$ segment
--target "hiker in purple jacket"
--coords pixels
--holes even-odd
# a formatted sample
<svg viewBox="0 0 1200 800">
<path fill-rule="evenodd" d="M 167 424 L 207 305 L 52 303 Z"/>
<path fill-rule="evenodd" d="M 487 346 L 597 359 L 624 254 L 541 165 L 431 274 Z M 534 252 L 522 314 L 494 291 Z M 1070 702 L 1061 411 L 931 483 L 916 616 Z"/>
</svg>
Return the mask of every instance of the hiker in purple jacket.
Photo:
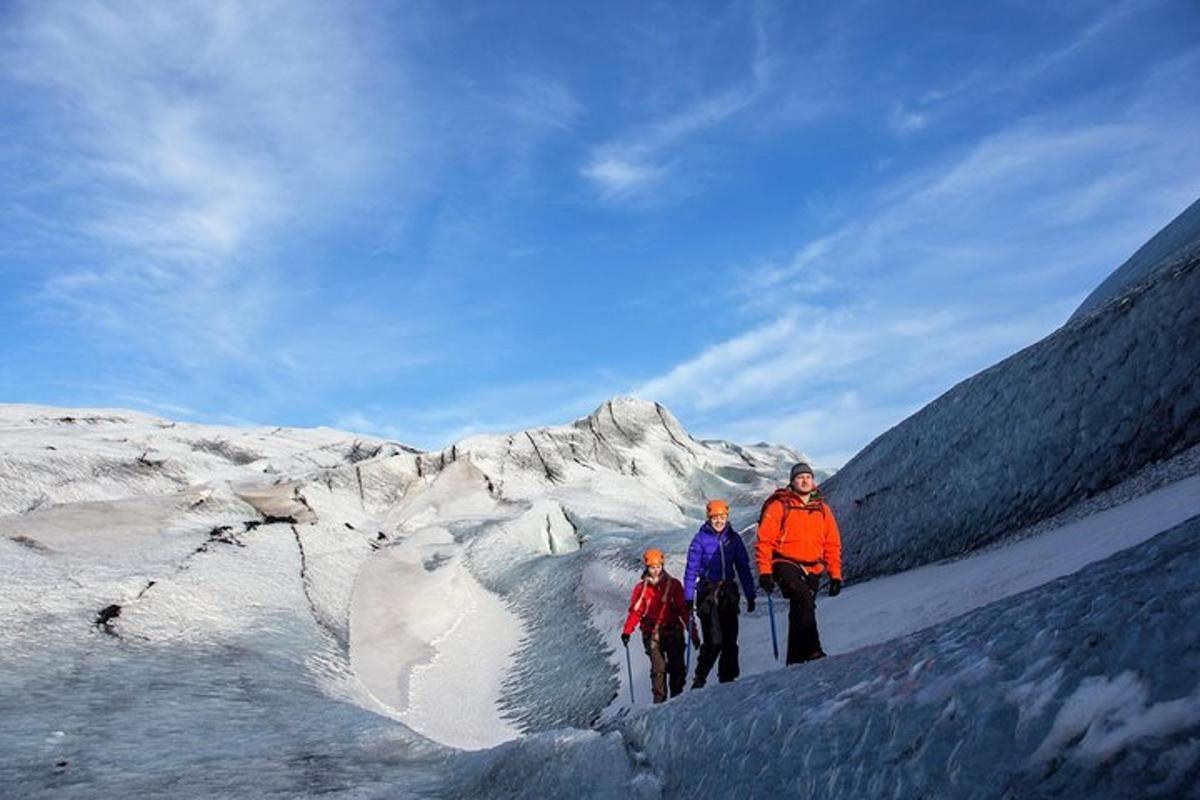
<svg viewBox="0 0 1200 800">
<path fill-rule="evenodd" d="M 700 648 L 692 685 L 693 689 L 703 687 L 714 664 L 718 662 L 718 680 L 722 683 L 732 681 L 740 674 L 737 639 L 740 604 L 739 581 L 747 599 L 747 612 L 755 609 L 754 588 L 747 551 L 741 538 L 728 522 L 728 504 L 720 499 L 707 503 L 708 521 L 699 529 L 689 545 L 684 581 L 685 604 L 690 613 L 694 608 L 701 625 L 703 643 Z"/>
</svg>

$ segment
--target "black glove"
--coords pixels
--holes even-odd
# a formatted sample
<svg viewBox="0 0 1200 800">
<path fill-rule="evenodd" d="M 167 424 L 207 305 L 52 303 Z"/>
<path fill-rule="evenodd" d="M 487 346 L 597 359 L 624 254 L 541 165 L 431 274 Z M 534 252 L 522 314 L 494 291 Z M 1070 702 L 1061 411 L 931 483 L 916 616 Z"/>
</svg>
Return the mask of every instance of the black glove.
<svg viewBox="0 0 1200 800">
<path fill-rule="evenodd" d="M 830 579 L 830 583 L 828 593 L 830 597 L 835 597 L 842 591 L 842 579 Z"/>
<path fill-rule="evenodd" d="M 694 600 L 685 600 L 685 607 L 689 614 L 694 611 Z"/>
<path fill-rule="evenodd" d="M 747 613 L 753 613 L 756 606 L 755 597 L 747 597 Z"/>
<path fill-rule="evenodd" d="M 770 574 L 761 574 L 759 577 L 759 583 L 763 590 L 769 595 L 774 591 L 775 586 L 775 582 L 773 578 Z"/>
<path fill-rule="evenodd" d="M 620 637 L 622 642 L 624 646 L 628 647 L 630 639 L 630 634 L 626 633 L 622 633 Z"/>
</svg>

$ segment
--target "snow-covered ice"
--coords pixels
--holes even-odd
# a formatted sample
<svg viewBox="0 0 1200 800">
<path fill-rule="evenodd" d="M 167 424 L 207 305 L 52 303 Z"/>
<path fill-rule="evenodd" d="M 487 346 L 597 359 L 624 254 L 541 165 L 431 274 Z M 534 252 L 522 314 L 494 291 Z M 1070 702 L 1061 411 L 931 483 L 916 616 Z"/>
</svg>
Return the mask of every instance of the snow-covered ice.
<svg viewBox="0 0 1200 800">
<path fill-rule="evenodd" d="M 635 653 L 636 704 L 630 709 L 619 629 L 644 548 L 660 547 L 675 574 L 708 497 L 726 497 L 751 547 L 759 504 L 803 455 L 788 448 L 696 440 L 658 403 L 618 397 L 573 423 L 464 440 L 436 453 L 337 431 L 199 426 L 118 410 L 0 406 L 0 597 L 10 611 L 0 639 L 0 796 L 41 798 L 176 797 L 939 797 L 1200 797 L 1200 645 L 1197 543 L 1200 527 L 1199 258 L 1192 250 L 1187 218 L 1149 250 L 1171 263 L 1141 264 L 1113 284 L 1102 302 L 1046 340 L 968 380 L 876 441 L 826 483 L 845 536 L 846 590 L 818 603 L 826 660 L 784 668 L 772 658 L 766 604 L 741 619 L 743 677 L 650 708 L 645 656 Z"/>
<path fill-rule="evenodd" d="M 498 714 L 502 675 L 520 639 L 520 620 L 493 594 L 484 589 L 465 566 L 461 552 L 441 560 L 442 548 L 453 551 L 453 537 L 446 529 L 431 528 L 414 535 L 405 549 L 390 548 L 368 563 L 357 579 L 351 619 L 351 649 L 354 671 L 378 700 L 395 709 L 397 718 L 424 735 L 455 747 L 472 748 L 491 746 L 516 737 L 520 732 Z M 446 602 L 447 590 L 456 602 Z"/>
<path fill-rule="evenodd" d="M 529 796 L 674 796 L 702 790 L 730 796 L 808 789 L 871 797 L 940 784 L 943 796 L 996 796 L 967 780 L 982 768 L 970 747 L 994 748 L 1025 796 L 1038 796 L 1032 776 L 1050 765 L 1073 780 L 1104 772 L 1133 753 L 1145 753 L 1152 785 L 1169 797 L 1196 775 L 1196 687 L 1154 668 L 1160 658 L 1188 668 L 1189 639 L 1162 635 L 1191 611 L 1189 595 L 1152 582 L 1157 572 L 1191 563 L 1180 556 L 1153 567 L 1158 533 L 1200 513 L 1200 478 L 1193 476 L 1048 531 L 959 559 L 855 584 L 818 607 L 829 660 L 785 670 L 772 659 L 765 608 L 742 618 L 743 678 L 649 709 L 644 655 L 635 653 L 638 705 L 626 716 L 623 654 L 616 637 L 644 546 L 662 546 L 677 573 L 698 518 L 654 501 L 673 490 L 698 508 L 706 485 L 735 498 L 734 523 L 752 530 L 758 501 L 790 459 L 765 460 L 751 485 L 730 483 L 705 461 L 675 490 L 654 484 L 624 501 L 630 475 L 576 463 L 555 480 L 517 476 L 511 463 L 491 465 L 524 495 L 508 496 L 487 486 L 494 476 L 461 451 L 446 460 L 387 444 L 373 458 L 350 460 L 363 441 L 321 432 L 323 463 L 301 465 L 286 451 L 273 457 L 292 466 L 251 481 L 255 461 L 212 477 L 191 463 L 197 486 L 160 485 L 152 475 L 130 470 L 98 498 L 49 502 L 0 518 L 0 584 L 18 622 L 0 629 L 0 753 L 0 780 L 8 792 L 30 797 L 213 796 Z M 1128 614 L 1157 616 L 1119 661 L 1078 659 L 1093 639 L 1072 627 L 1080 619 L 1108 650 L 1121 643 L 1110 634 Z M 1095 571 L 1118 572 L 1121 602 L 1102 602 Z M 809 766 L 782 779 L 762 770 L 786 756 Z M 983 738 L 955 726 L 973 707 L 991 732 Z M 109 449 L 108 461 L 137 460 L 152 432 L 125 449 Z M 9 453 L 32 459 L 33 444 L 20 433 Z M 574 730 L 554 724 L 555 715 L 583 714 Z M 914 739 L 926 727 L 946 739 L 935 746 Z M 767 735 L 777 747 L 769 756 L 752 744 Z M 1175 532 L 1172 547 L 1186 553 L 1192 540 Z M 285 449 L 312 452 L 293 432 Z M 99 625 L 99 612 L 115 604 L 120 613 Z M 312 515 L 302 523 L 270 512 Z M 207 440 L 234 432 L 196 431 Z M 776 604 L 782 629 L 787 604 Z M 585 730 L 599 716 L 602 731 Z"/>
<path fill-rule="evenodd" d="M 1195 744 L 1200 734 L 1200 629 L 1188 623 L 1200 609 L 1200 565 L 1194 557 L 1200 518 L 1195 519 L 1082 570 L 920 631 L 841 655 L 685 694 L 661 707 L 641 710 L 604 729 L 621 734 L 635 771 L 667 797 L 840 797 L 1049 798 L 1197 797 L 1200 762 Z M 501 765 L 510 782 L 499 789 L 483 778 L 468 786 L 467 794 L 484 797 L 521 797 L 514 775 L 542 785 L 560 772 L 543 758 L 546 744 L 535 737 L 515 743 Z M 634 780 L 625 771 L 613 769 L 583 791 L 609 792 Z M 600 755 L 605 739 L 578 740 L 573 746 Z"/>
</svg>

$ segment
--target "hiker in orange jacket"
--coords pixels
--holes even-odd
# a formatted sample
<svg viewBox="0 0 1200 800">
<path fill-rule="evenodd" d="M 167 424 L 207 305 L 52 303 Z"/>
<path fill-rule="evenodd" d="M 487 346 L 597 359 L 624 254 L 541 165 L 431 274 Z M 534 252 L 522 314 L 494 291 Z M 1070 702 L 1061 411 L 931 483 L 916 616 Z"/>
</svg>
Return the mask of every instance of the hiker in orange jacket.
<svg viewBox="0 0 1200 800">
<path fill-rule="evenodd" d="M 824 501 L 814 481 L 813 471 L 807 463 L 798 463 L 791 468 L 789 486 L 777 490 L 764 504 L 759 522 L 756 555 L 760 586 L 770 595 L 777 584 L 790 602 L 786 664 L 793 664 L 825 657 L 820 642 L 815 613 L 815 599 L 823 572 L 829 572 L 829 596 L 837 596 L 842 589 L 841 546 L 839 530 L 832 511 Z"/>
<path fill-rule="evenodd" d="M 673 697 L 683 692 L 686 679 L 684 631 L 690 618 L 684 602 L 682 583 L 664 571 L 664 554 L 654 547 L 645 552 L 643 559 L 646 567 L 640 580 L 633 589 L 629 611 L 621 636 L 623 644 L 628 647 L 631 634 L 640 621 L 644 648 L 651 662 L 651 684 L 654 703 L 663 703 L 669 695 Z"/>
</svg>

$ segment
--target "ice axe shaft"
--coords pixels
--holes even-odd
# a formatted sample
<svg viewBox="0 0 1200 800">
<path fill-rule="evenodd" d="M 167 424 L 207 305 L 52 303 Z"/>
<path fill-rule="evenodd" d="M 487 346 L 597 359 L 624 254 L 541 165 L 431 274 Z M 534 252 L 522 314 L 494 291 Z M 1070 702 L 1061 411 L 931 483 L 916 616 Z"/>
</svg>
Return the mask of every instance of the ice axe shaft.
<svg viewBox="0 0 1200 800">
<path fill-rule="evenodd" d="M 684 634 L 685 638 L 685 677 L 690 668 L 691 635 L 691 631 L 690 620 Z"/>
<path fill-rule="evenodd" d="M 635 704 L 636 702 L 634 698 L 633 675 L 632 671 L 631 658 L 627 641 L 624 645 L 625 647 L 629 684 L 629 689 L 631 704 Z"/>
<path fill-rule="evenodd" d="M 687 621 L 685 633 L 685 676 L 690 669 L 690 654 L 692 647 L 692 641 L 695 630 L 695 625 L 694 618 L 689 614 L 687 617 Z"/>
<path fill-rule="evenodd" d="M 774 660 L 778 661 L 779 655 L 779 651 L 777 634 L 773 606 L 772 593 L 767 593 L 768 608 L 774 656 Z"/>
</svg>

